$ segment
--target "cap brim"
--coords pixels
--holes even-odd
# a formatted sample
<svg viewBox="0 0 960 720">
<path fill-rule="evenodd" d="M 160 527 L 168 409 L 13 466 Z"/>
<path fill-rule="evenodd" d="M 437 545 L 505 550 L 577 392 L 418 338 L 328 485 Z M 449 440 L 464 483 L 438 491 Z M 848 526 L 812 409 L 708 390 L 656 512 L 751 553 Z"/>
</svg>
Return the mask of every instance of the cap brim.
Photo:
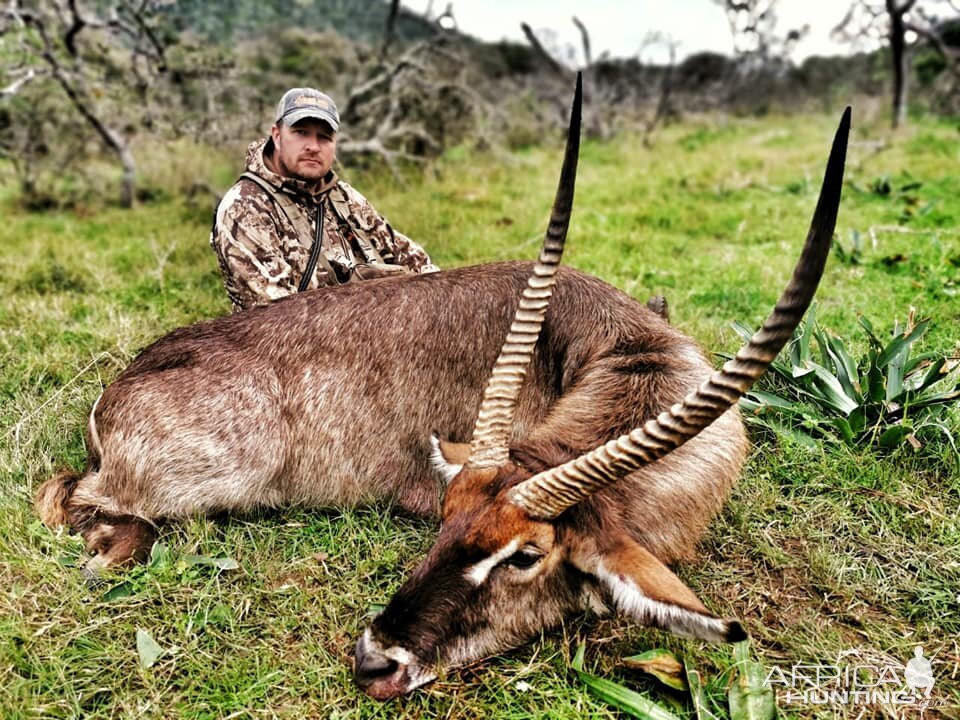
<svg viewBox="0 0 960 720">
<path fill-rule="evenodd" d="M 320 120 L 327 123 L 331 127 L 334 132 L 338 131 L 339 125 L 336 118 L 332 115 L 316 109 L 317 108 L 301 108 L 288 113 L 281 118 L 284 123 L 289 126 L 308 118 Z"/>
</svg>

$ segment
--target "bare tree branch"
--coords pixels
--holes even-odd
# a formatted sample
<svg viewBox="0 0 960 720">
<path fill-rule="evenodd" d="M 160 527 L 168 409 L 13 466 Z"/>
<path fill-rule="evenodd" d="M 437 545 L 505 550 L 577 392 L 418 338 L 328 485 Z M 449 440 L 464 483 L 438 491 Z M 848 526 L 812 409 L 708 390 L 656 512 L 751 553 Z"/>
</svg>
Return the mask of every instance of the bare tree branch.
<svg viewBox="0 0 960 720">
<path fill-rule="evenodd" d="M 131 51 L 131 71 L 144 98 L 150 82 L 143 71 L 150 73 L 164 66 L 164 48 L 148 21 L 148 15 L 156 9 L 150 0 L 135 4 L 127 0 L 116 0 L 116 4 L 99 4 L 100 15 L 82 13 L 78 0 L 52 0 L 38 4 L 9 0 L 4 13 L 6 19 L 13 22 L 20 31 L 17 39 L 26 57 L 32 57 L 44 67 L 45 71 L 33 67 L 4 88 L 4 94 L 16 93 L 27 82 L 43 75 L 55 81 L 79 115 L 118 159 L 122 167 L 121 204 L 131 206 L 135 197 L 136 165 L 127 140 L 107 122 L 116 110 L 104 104 L 102 88 L 102 68 L 107 66 L 109 56 L 98 47 L 98 54 L 83 51 L 80 45 L 88 29 L 101 29 L 114 36 L 125 38 L 116 45 Z M 4 69 L 8 76 L 13 66 L 8 62 Z M 147 62 L 142 68 L 138 58 Z"/>
<path fill-rule="evenodd" d="M 129 32 L 130 37 L 135 40 L 134 51 L 146 55 L 157 67 L 158 71 L 164 72 L 166 68 L 165 46 L 145 19 L 156 10 L 153 2 L 143 1 L 139 7 L 133 7 L 128 1 L 124 0 L 121 5 L 127 8 L 136 28 L 136 32 Z M 141 40 L 146 39 L 146 46 Z"/>
<path fill-rule="evenodd" d="M 591 45 L 588 31 L 585 25 L 575 16 L 573 16 L 572 21 L 580 32 L 584 56 L 585 67 L 588 67 L 592 65 Z"/>
<path fill-rule="evenodd" d="M 540 59 L 542 59 L 554 72 L 560 75 L 564 75 L 568 74 L 561 64 L 548 53 L 531 28 L 527 23 L 523 22 L 520 27 L 528 41 Z"/>
<path fill-rule="evenodd" d="M 76 5 L 76 0 L 69 0 L 69 7 L 72 17 L 72 23 L 64 35 L 64 45 L 71 56 L 76 58 L 78 54 L 75 42 L 76 37 L 86 24 L 80 15 Z"/>
<path fill-rule="evenodd" d="M 0 91 L 0 95 L 7 97 L 16 95 L 21 88 L 35 78 L 37 74 L 34 68 L 29 68 L 24 74 L 23 76 L 15 80 Z"/>
<path fill-rule="evenodd" d="M 960 77 L 960 50 L 952 48 L 947 44 L 930 19 L 919 13 L 924 20 L 923 24 L 912 22 L 908 20 L 904 20 L 904 27 L 928 41 L 943 59 L 949 71 Z"/>
<path fill-rule="evenodd" d="M 396 20 L 399 8 L 399 0 L 391 0 L 390 7 L 384 32 L 383 40 L 381 46 L 379 54 L 379 63 L 383 64 L 386 60 L 387 55 L 389 48 L 394 36 Z"/>
<path fill-rule="evenodd" d="M 339 151 L 340 156 L 373 155 L 382 159 L 397 180 L 403 182 L 399 165 L 401 161 L 424 163 L 426 155 L 437 155 L 443 150 L 441 137 L 449 123 L 436 120 L 446 112 L 461 118 L 466 114 L 478 117 L 486 113 L 488 105 L 466 82 L 441 79 L 441 75 L 455 75 L 465 64 L 463 59 L 450 49 L 451 39 L 444 33 L 439 33 L 432 38 L 418 43 L 410 48 L 389 67 L 380 67 L 374 76 L 353 89 L 341 115 L 354 129 L 340 140 Z"/>
<path fill-rule="evenodd" d="M 453 12 L 453 3 L 448 3 L 443 13 L 437 16 L 435 23 L 442 31 L 458 30 L 458 25 Z"/>
<path fill-rule="evenodd" d="M 654 129 L 668 116 L 670 109 L 670 99 L 673 88 L 673 78 L 676 65 L 676 56 L 679 42 L 666 35 L 656 33 L 648 36 L 644 44 L 662 44 L 667 48 L 669 60 L 661 79 L 659 95 L 655 110 L 645 124 L 643 140 L 645 146 L 650 147 L 652 143 L 651 139 Z"/>
<path fill-rule="evenodd" d="M 896 128 L 905 122 L 912 49 L 917 43 L 909 41 L 907 33 L 912 32 L 929 43 L 943 58 L 949 71 L 960 78 L 960 58 L 957 51 L 949 47 L 939 35 L 933 20 L 925 15 L 923 6 L 915 0 L 855 0 L 843 20 L 831 33 L 833 38 L 855 43 L 861 38 L 885 42 L 890 49 L 892 84 L 892 126 Z M 941 0 L 951 8 L 958 9 L 955 0 Z"/>
<path fill-rule="evenodd" d="M 809 31 L 809 25 L 791 29 L 782 34 L 777 31 L 777 15 L 776 10 L 777 0 L 746 0 L 738 3 L 733 0 L 713 0 L 724 9 L 732 35 L 735 53 L 744 63 L 765 64 L 772 62 L 784 62 L 796 45 Z"/>
</svg>

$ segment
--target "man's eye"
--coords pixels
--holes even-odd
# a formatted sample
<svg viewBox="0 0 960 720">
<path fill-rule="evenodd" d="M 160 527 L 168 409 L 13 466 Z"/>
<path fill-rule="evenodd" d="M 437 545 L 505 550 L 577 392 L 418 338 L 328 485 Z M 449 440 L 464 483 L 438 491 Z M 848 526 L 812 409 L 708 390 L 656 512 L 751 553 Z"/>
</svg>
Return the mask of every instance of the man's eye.
<svg viewBox="0 0 960 720">
<path fill-rule="evenodd" d="M 525 550 L 521 550 L 516 552 L 507 558 L 502 564 L 521 569 L 525 569 L 531 567 L 541 560 L 543 556 L 539 553 Z"/>
</svg>

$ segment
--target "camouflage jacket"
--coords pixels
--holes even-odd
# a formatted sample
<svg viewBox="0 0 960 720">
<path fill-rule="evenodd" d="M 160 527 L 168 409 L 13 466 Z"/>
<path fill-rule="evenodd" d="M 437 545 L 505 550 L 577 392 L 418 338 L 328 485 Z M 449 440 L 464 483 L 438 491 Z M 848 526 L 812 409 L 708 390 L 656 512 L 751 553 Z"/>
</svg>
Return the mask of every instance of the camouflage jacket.
<svg viewBox="0 0 960 720">
<path fill-rule="evenodd" d="M 247 150 L 247 170 L 270 185 L 277 192 L 290 199 L 296 207 L 285 210 L 269 192 L 253 180 L 243 177 L 229 189 L 219 204 L 209 242 L 217 254 L 226 289 L 236 311 L 265 303 L 295 293 L 307 267 L 318 209 L 324 213 L 321 251 L 326 261 L 318 263 L 307 287 L 313 288 L 370 275 L 359 271 L 374 263 L 377 268 L 380 262 L 417 273 L 433 272 L 438 269 L 424 250 L 412 240 L 394 230 L 362 195 L 331 172 L 318 189 L 310 191 L 304 182 L 283 177 L 271 171 L 264 163 L 264 151 L 272 151 L 272 141 L 267 138 L 252 143 Z M 337 277 L 331 277 L 330 268 Z"/>
</svg>

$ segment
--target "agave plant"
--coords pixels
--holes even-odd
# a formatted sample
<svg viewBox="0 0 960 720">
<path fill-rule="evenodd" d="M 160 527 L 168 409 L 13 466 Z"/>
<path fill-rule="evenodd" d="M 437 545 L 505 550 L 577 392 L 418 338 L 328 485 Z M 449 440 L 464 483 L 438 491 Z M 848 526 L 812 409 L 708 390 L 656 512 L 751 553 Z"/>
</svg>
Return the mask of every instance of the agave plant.
<svg viewBox="0 0 960 720">
<path fill-rule="evenodd" d="M 746 419 L 808 443 L 815 439 L 840 440 L 850 445 L 877 445 L 883 448 L 894 448 L 906 442 L 917 450 L 922 446 L 916 434 L 922 429 L 932 429 L 942 434 L 956 450 L 953 436 L 943 421 L 944 407 L 960 398 L 960 378 L 957 373 L 958 359 L 938 352 L 926 352 L 911 356 L 911 349 L 927 330 L 930 319 L 915 321 L 912 312 L 905 325 L 895 322 L 891 338 L 884 342 L 866 317 L 859 317 L 859 324 L 867 335 L 867 353 L 855 362 L 841 338 L 826 331 L 818 324 L 813 306 L 806 319 L 796 330 L 789 344 L 770 368 L 775 377 L 771 390 L 753 390 L 739 402 Z M 733 325 L 740 336 L 749 337 L 754 331 L 741 323 Z"/>
</svg>

